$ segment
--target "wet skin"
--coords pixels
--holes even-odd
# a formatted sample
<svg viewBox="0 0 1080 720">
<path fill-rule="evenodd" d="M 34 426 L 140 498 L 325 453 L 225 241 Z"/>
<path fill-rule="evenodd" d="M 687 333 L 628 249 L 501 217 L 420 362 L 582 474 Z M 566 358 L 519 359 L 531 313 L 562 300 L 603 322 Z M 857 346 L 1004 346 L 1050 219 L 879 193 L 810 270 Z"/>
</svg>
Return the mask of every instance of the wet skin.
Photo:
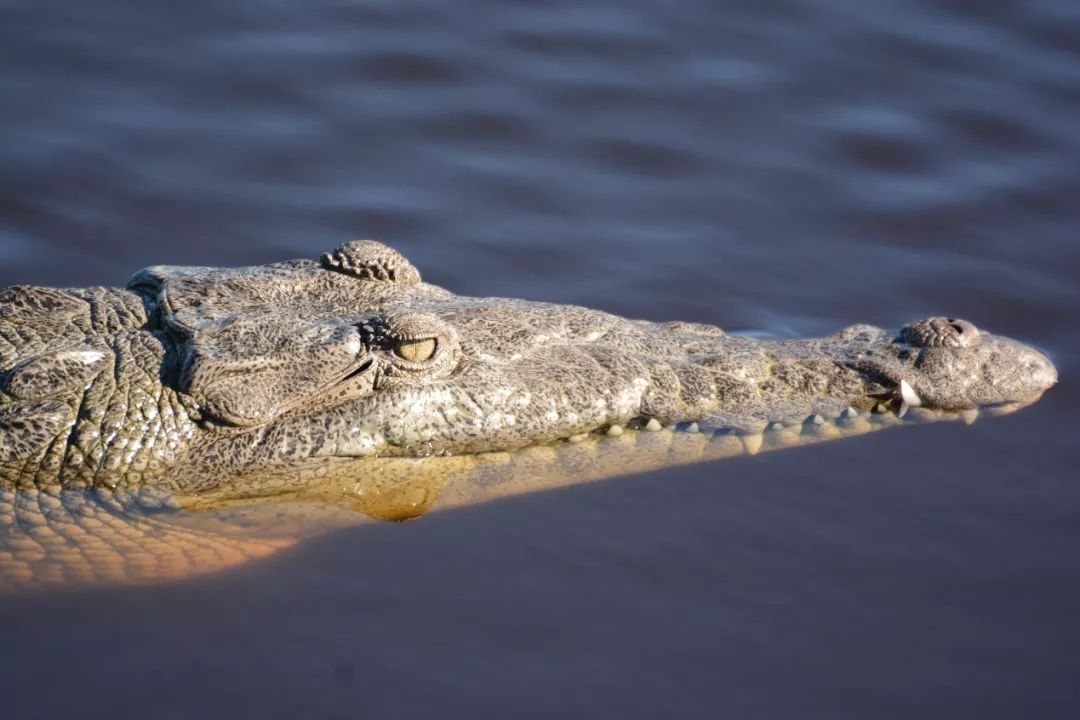
<svg viewBox="0 0 1080 720">
<path fill-rule="evenodd" d="M 859 324 L 822 339 L 766 341 L 734 336 L 707 325 L 635 321 L 584 308 L 495 298 L 464 298 L 423 282 L 409 261 L 380 243 L 348 243 L 320 259 L 237 269 L 155 267 L 138 272 L 127 289 L 60 290 L 17 286 L 0 293 L 0 590 L 175 579 L 236 565 L 365 517 L 398 521 L 443 508 L 647 470 L 844 438 L 906 423 L 961 419 L 1012 411 L 1037 399 L 1058 377 L 1048 358 L 1029 347 L 953 318 L 929 318 L 892 332 Z"/>
<path fill-rule="evenodd" d="M 901 412 L 911 405 L 950 411 L 1031 400 L 1058 380 L 1053 364 L 1035 349 L 953 318 L 929 318 L 892 331 L 858 324 L 822 339 L 769 341 L 733 336 L 708 325 L 630 320 L 586 308 L 509 299 L 464 297 L 423 282 L 417 269 L 395 251 L 375 241 L 354 241 L 324 255 L 320 262 L 302 260 L 236 269 L 154 267 L 138 272 L 126 289 L 53 289 L 19 286 L 0 293 L 0 464 L 24 486 L 164 488 L 188 493 L 218 488 L 233 474 L 267 471 L 327 457 L 421 457 L 509 450 L 628 427 L 665 427 L 683 423 L 753 435 L 768 427 L 882 407 Z"/>
</svg>

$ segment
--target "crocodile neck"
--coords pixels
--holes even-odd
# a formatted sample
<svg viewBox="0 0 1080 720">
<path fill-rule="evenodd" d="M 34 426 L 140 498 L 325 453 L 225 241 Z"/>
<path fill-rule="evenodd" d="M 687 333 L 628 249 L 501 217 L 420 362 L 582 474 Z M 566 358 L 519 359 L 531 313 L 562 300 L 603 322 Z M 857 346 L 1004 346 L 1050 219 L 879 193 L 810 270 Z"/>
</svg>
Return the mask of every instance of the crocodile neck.
<svg viewBox="0 0 1080 720">
<path fill-rule="evenodd" d="M 0 317 L 0 358 L 32 358 L 62 352 L 91 352 L 104 356 L 101 366 L 73 387 L 47 387 L 47 398 L 17 397 L 0 391 L 0 408 L 43 399 L 67 404 L 72 410 L 68 421 L 57 425 L 42 451 L 22 459 L 6 461 L 0 468 L 1 484 L 21 489 L 38 488 L 92 489 L 101 487 L 130 489 L 161 482 L 162 470 L 174 462 L 196 430 L 191 403 L 164 381 L 173 371 L 172 340 L 166 333 L 149 328 L 147 301 L 133 292 L 111 288 L 91 288 L 53 291 L 62 322 L 40 323 L 6 322 Z"/>
</svg>

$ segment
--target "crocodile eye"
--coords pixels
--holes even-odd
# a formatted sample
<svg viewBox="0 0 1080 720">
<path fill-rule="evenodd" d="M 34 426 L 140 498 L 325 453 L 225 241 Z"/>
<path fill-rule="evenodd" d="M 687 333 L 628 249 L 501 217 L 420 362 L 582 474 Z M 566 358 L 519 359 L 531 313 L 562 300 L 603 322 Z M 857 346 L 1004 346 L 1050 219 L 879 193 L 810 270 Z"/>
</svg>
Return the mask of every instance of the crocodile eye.
<svg viewBox="0 0 1080 720">
<path fill-rule="evenodd" d="M 434 337 L 415 340 L 401 340 L 393 348 L 394 353 L 399 357 L 407 361 L 415 363 L 421 363 L 430 360 L 435 354 L 437 347 L 437 341 Z"/>
</svg>

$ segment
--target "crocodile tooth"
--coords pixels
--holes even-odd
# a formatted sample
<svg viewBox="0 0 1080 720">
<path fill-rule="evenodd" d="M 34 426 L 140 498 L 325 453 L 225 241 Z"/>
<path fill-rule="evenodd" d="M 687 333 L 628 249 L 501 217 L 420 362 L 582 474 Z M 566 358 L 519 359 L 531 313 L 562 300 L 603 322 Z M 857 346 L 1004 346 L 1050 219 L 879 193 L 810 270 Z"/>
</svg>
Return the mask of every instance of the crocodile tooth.
<svg viewBox="0 0 1080 720">
<path fill-rule="evenodd" d="M 588 437 L 588 433 L 581 433 L 570 436 L 566 440 L 571 443 L 579 443 L 585 441 Z"/>
<path fill-rule="evenodd" d="M 767 426 L 766 430 L 771 431 L 776 431 L 783 430 L 785 427 L 784 423 L 777 421 L 773 421 Z"/>
<path fill-rule="evenodd" d="M 979 418 L 979 410 L 976 408 L 960 411 L 960 417 L 966 425 L 971 425 Z"/>
<path fill-rule="evenodd" d="M 841 413 L 841 417 L 847 419 L 853 418 L 859 415 L 858 411 L 854 407 L 849 406 Z"/>
<path fill-rule="evenodd" d="M 746 451 L 750 455 L 756 455 L 761 450 L 763 443 L 763 434 L 755 434 L 741 436 L 741 440 Z"/>
<path fill-rule="evenodd" d="M 694 434 L 700 432 L 700 428 L 697 422 L 692 422 L 687 426 L 686 431 L 687 433 Z"/>
<path fill-rule="evenodd" d="M 619 436 L 623 434 L 623 426 L 616 424 L 614 424 L 609 427 L 607 431 L 607 435 L 614 437 Z"/>
<path fill-rule="evenodd" d="M 825 424 L 825 420 L 823 416 L 819 414 L 813 414 L 808 417 L 805 422 L 809 425 L 817 426 L 821 426 Z"/>
<path fill-rule="evenodd" d="M 901 380 L 900 385 L 900 393 L 903 403 L 911 407 L 918 407 L 922 405 L 922 400 L 909 383 L 905 380 Z"/>
<path fill-rule="evenodd" d="M 645 424 L 644 429 L 650 432 L 657 432 L 661 430 L 662 426 L 660 422 L 655 418 L 650 418 L 648 422 Z"/>
<path fill-rule="evenodd" d="M 888 407 L 886 403 L 879 402 L 873 407 L 873 412 L 877 414 L 884 414 L 888 412 Z"/>
</svg>

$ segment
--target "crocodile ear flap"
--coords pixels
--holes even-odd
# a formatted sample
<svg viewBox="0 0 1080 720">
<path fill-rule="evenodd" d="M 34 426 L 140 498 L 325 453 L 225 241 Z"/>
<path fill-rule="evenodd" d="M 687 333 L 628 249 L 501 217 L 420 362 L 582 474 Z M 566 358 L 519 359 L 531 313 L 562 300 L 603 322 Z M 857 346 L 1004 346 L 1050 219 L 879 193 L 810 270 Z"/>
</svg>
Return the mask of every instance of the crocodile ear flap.
<svg viewBox="0 0 1080 720">
<path fill-rule="evenodd" d="M 250 268 L 224 269 L 197 267 L 159 266 L 143 269 L 130 280 L 129 288 L 155 299 L 161 310 L 161 323 L 182 341 L 177 389 L 192 396 L 206 416 L 224 424 L 247 427 L 263 424 L 333 387 L 334 383 L 354 368 L 362 348 L 357 328 L 336 315 L 318 318 L 331 312 L 311 304 L 319 298 L 328 273 L 312 261 L 300 260 Z"/>
<path fill-rule="evenodd" d="M 277 317 L 268 312 L 269 319 L 246 314 L 195 332 L 190 339 L 180 378 L 180 390 L 191 395 L 207 415 L 225 424 L 245 427 L 263 424 L 320 395 L 329 392 L 335 384 L 357 368 L 363 358 L 363 347 L 357 329 L 352 326 L 313 322 L 300 317 Z"/>
<path fill-rule="evenodd" d="M 298 385 L 287 369 L 270 359 L 260 358 L 249 360 L 216 357 L 212 353 L 196 350 L 190 354 L 185 365 L 180 388 L 195 399 L 204 415 L 227 425 L 247 427 L 269 422 L 297 403 Z"/>
<path fill-rule="evenodd" d="M 346 243 L 321 257 L 321 264 L 327 269 L 366 280 L 404 285 L 415 285 L 421 282 L 420 272 L 402 255 L 388 246 L 373 240 L 354 240 Z"/>
<path fill-rule="evenodd" d="M 152 299 L 160 308 L 160 323 L 183 342 L 178 390 L 190 394 L 207 416 L 236 427 L 261 425 L 318 396 L 333 391 L 334 385 L 363 364 L 364 353 L 357 326 L 344 319 L 351 311 L 338 307 L 329 289 L 353 284 L 341 276 L 352 276 L 390 286 L 420 284 L 420 273 L 400 254 L 376 241 L 353 241 L 322 257 L 322 266 L 310 260 L 297 260 L 249 268 L 223 269 L 202 267 L 156 266 L 143 269 L 132 278 L 127 287 Z"/>
</svg>

